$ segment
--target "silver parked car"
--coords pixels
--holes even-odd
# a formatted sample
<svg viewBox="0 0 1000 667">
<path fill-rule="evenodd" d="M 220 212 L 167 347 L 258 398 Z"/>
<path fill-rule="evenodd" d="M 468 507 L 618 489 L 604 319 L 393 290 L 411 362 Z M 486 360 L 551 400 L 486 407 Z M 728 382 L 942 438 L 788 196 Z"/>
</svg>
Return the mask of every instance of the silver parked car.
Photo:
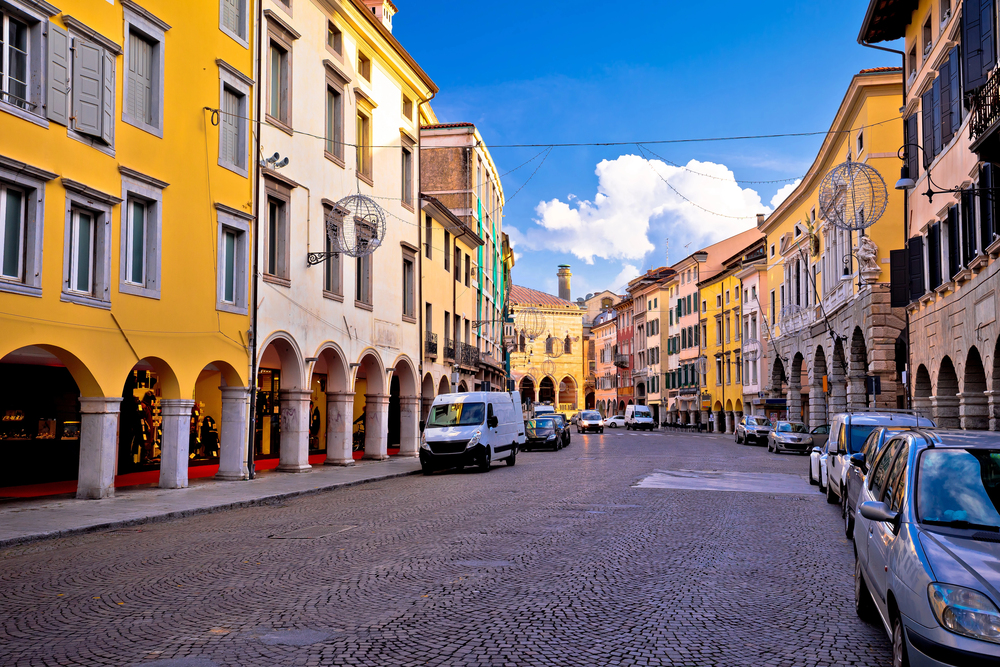
<svg viewBox="0 0 1000 667">
<path fill-rule="evenodd" d="M 859 617 L 883 625 L 892 641 L 893 665 L 1000 665 L 1000 433 L 916 429 L 902 432 L 890 438 L 873 461 L 860 494 L 855 529 L 855 606 Z"/>
<path fill-rule="evenodd" d="M 768 436 L 771 430 L 771 423 L 763 416 L 746 415 L 740 419 L 735 430 L 735 443 L 749 444 L 753 443 L 760 444 L 766 444 Z"/>
<path fill-rule="evenodd" d="M 842 499 L 842 516 L 844 520 L 845 536 L 849 539 L 853 537 L 854 521 L 854 511 L 857 506 L 859 494 L 869 468 L 869 463 L 873 461 L 885 443 L 894 436 L 907 429 L 903 428 L 891 428 L 882 426 L 874 429 L 869 435 L 859 452 L 851 455 L 845 476 L 844 491 Z"/>
<path fill-rule="evenodd" d="M 809 452 L 813 447 L 812 438 L 806 426 L 800 422 L 778 421 L 773 431 L 768 434 L 768 451 L 779 453 L 786 451 L 791 451 L 804 454 Z"/>
</svg>

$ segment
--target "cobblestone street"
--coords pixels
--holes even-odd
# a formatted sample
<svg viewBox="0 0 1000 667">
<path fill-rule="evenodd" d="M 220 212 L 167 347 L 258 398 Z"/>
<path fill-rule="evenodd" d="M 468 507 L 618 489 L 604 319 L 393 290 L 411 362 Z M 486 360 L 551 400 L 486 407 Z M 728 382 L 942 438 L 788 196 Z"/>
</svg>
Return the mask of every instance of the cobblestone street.
<svg viewBox="0 0 1000 667">
<path fill-rule="evenodd" d="M 15 665 L 471 665 L 889 665 L 891 652 L 882 630 L 860 623 L 853 609 L 851 544 L 843 537 L 839 512 L 812 487 L 807 494 L 634 487 L 659 469 L 800 474 L 804 490 L 807 459 L 734 444 L 730 437 L 608 431 L 604 435 L 574 436 L 571 446 L 558 452 L 522 452 L 515 467 L 498 464 L 487 474 L 470 471 L 406 477 L 328 492 L 268 506 L 235 510 L 116 531 L 38 542 L 0 552 L 0 665 Z"/>
</svg>

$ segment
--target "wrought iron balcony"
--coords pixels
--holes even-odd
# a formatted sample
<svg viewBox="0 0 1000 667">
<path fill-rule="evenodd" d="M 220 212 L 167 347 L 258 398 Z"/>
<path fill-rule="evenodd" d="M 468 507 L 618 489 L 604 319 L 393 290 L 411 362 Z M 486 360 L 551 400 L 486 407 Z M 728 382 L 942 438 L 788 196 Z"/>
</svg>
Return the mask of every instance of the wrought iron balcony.
<svg viewBox="0 0 1000 667">
<path fill-rule="evenodd" d="M 629 359 L 628 355 L 623 355 L 619 354 L 614 356 L 614 365 L 619 368 L 627 369 L 629 366 Z"/>
<path fill-rule="evenodd" d="M 480 359 L 480 351 L 474 346 L 464 343 L 460 343 L 460 356 L 457 361 L 462 365 L 470 367 L 477 367 Z"/>
<path fill-rule="evenodd" d="M 451 339 L 445 338 L 444 346 L 444 350 L 443 354 L 445 359 L 456 360 L 456 345 L 455 341 Z"/>
<path fill-rule="evenodd" d="M 437 356 L 438 352 L 438 337 L 436 333 L 426 332 L 425 335 L 425 354 L 433 356 Z"/>
<path fill-rule="evenodd" d="M 994 70 L 984 86 L 971 93 L 972 103 L 970 126 L 971 149 L 982 157 L 984 153 L 990 153 L 990 159 L 996 156 L 1000 141 L 998 141 L 998 128 L 1000 128 L 1000 71 Z"/>
</svg>

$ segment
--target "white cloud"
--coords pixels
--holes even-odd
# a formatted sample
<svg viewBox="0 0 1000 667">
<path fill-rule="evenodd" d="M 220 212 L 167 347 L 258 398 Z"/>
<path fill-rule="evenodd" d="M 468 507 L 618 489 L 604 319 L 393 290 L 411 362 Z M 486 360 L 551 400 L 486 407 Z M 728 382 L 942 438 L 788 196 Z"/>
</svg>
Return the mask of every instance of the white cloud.
<svg viewBox="0 0 1000 667">
<path fill-rule="evenodd" d="M 776 209 L 794 190 L 801 182 L 801 179 L 798 179 L 793 182 L 785 185 L 779 189 L 770 201 L 770 205 L 771 209 Z"/>
<path fill-rule="evenodd" d="M 592 265 L 596 258 L 616 260 L 640 260 L 655 249 L 650 237 L 652 231 L 657 244 L 669 237 L 675 261 L 697 249 L 752 227 L 757 213 L 770 213 L 755 190 L 740 188 L 731 171 L 724 165 L 693 160 L 683 169 L 655 160 L 648 161 L 637 155 L 624 155 L 614 160 L 605 160 L 597 165 L 598 189 L 592 201 L 569 196 L 564 200 L 541 201 L 536 208 L 535 224 L 521 230 L 509 228 L 511 239 L 522 250 L 541 250 L 570 253 Z M 639 270 L 631 264 L 625 264 L 622 276 L 630 266 L 637 276 Z"/>
<path fill-rule="evenodd" d="M 640 269 L 632 264 L 624 263 L 622 269 L 612 280 L 605 289 L 618 293 L 624 293 L 623 286 L 625 286 L 632 280 L 641 274 Z"/>
</svg>

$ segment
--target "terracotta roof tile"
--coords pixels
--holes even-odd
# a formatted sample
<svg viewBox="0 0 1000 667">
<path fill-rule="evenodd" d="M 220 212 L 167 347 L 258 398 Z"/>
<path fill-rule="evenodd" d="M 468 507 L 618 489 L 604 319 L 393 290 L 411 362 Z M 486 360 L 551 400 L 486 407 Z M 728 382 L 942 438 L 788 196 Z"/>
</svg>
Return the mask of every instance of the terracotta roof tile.
<svg viewBox="0 0 1000 667">
<path fill-rule="evenodd" d="M 869 68 L 860 70 L 860 74 L 874 73 L 893 72 L 902 72 L 902 67 L 876 67 L 874 68 Z"/>
<path fill-rule="evenodd" d="M 421 126 L 421 129 L 425 130 L 442 129 L 466 127 L 475 127 L 474 123 L 466 122 L 458 122 L 454 123 L 443 123 Z"/>
<path fill-rule="evenodd" d="M 512 304 L 530 306 L 530 305 L 543 306 L 555 306 L 579 308 L 577 304 L 543 292 L 522 286 L 512 285 L 511 288 L 510 300 Z"/>
</svg>

